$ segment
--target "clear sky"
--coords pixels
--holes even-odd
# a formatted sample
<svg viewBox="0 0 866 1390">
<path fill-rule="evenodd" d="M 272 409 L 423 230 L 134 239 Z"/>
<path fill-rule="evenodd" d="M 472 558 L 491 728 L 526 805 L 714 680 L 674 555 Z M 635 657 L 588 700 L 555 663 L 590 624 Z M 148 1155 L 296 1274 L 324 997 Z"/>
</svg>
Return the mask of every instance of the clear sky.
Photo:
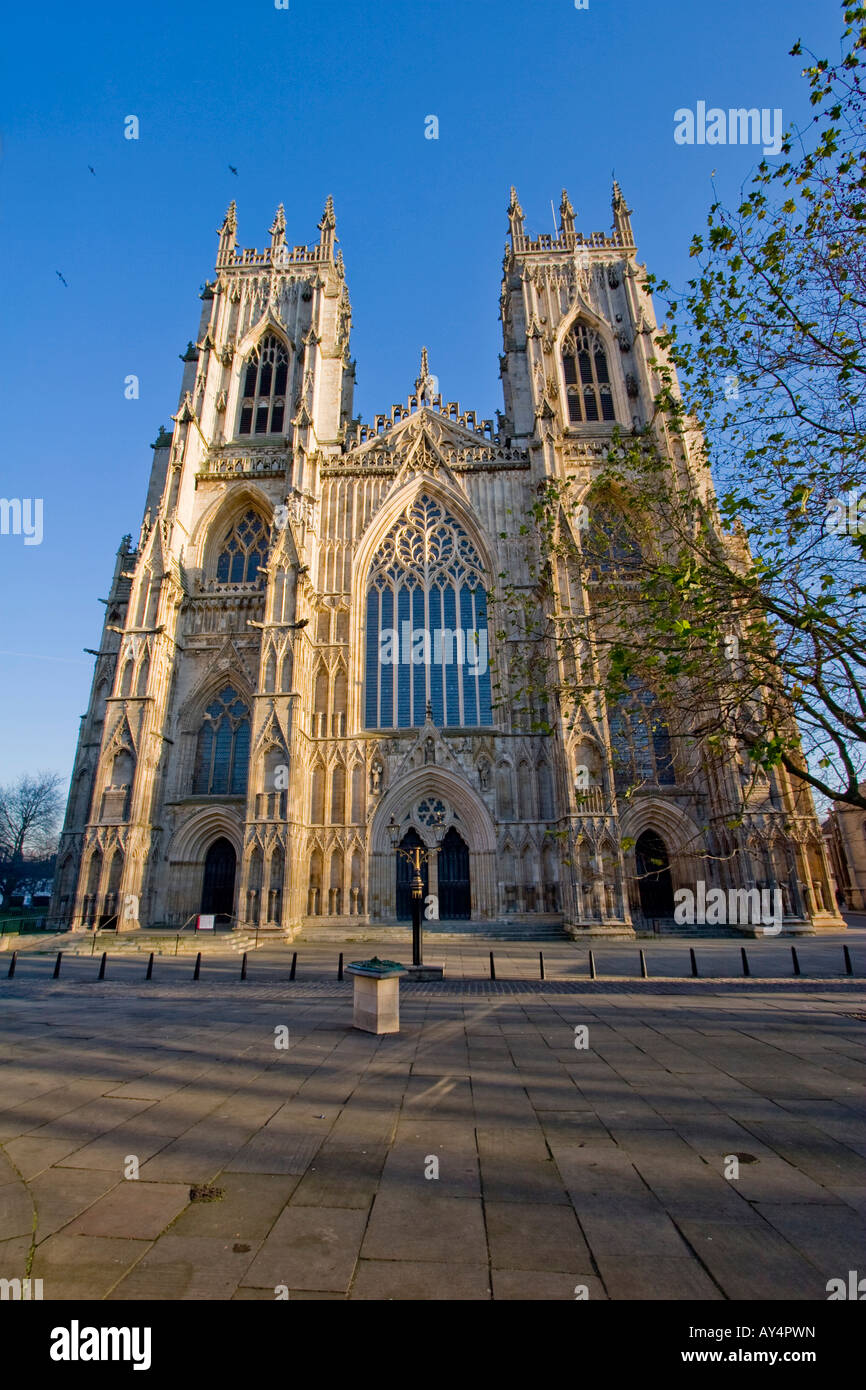
<svg viewBox="0 0 866 1390">
<path fill-rule="evenodd" d="M 80 714 L 86 709 L 93 661 L 81 649 L 97 646 L 116 547 L 125 531 L 137 538 L 152 455 L 149 445 L 177 407 L 182 353 L 199 328 L 199 288 L 213 273 L 217 228 L 232 197 L 238 201 L 238 244 L 263 248 L 277 203 L 285 203 L 289 244 L 314 243 L 325 197 L 332 193 L 353 307 L 352 351 L 359 365 L 355 411 L 367 419 L 409 395 L 424 343 L 444 394 L 488 418 L 500 407 L 498 304 L 509 186 L 515 183 L 532 235 L 553 230 L 551 204 L 567 186 L 581 231 L 609 230 L 612 169 L 631 207 L 641 261 L 680 285 L 689 271 L 687 248 L 711 201 L 711 170 L 721 195 L 732 198 L 761 154 L 754 146 L 681 146 L 673 140 L 675 109 L 706 106 L 783 108 L 785 125 L 808 119 L 806 85 L 788 51 L 798 36 L 821 57 L 837 55 L 842 13 L 834 0 L 594 0 L 578 11 L 573 0 L 290 0 L 286 10 L 267 0 L 65 4 L 49 2 L 6 10 L 0 83 L 0 244 L 2 270 L 0 356 L 4 429 L 0 497 L 43 499 L 43 542 L 27 546 L 22 536 L 0 534 L 0 783 L 43 767 L 70 775 Z M 139 376 L 140 399 L 124 399 L 124 378 Z M 124 139 L 126 116 L 139 117 L 140 139 Z M 425 139 L 425 117 L 438 116 L 439 140 Z"/>
</svg>

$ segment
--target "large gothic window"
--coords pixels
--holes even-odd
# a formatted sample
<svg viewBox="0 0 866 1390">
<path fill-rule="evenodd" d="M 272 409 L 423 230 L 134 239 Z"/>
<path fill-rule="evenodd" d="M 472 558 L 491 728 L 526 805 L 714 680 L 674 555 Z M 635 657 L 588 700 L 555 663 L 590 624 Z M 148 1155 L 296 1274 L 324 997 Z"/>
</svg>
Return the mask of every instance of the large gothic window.
<svg viewBox="0 0 866 1390">
<path fill-rule="evenodd" d="M 199 734 L 194 785 L 194 794 L 222 794 L 243 795 L 246 791 L 250 744 L 250 721 L 248 707 L 232 687 L 226 687 L 207 708 Z"/>
<path fill-rule="evenodd" d="M 606 352 L 599 336 L 584 324 L 577 324 L 565 340 L 562 355 L 569 421 L 573 423 L 613 421 L 615 416 Z"/>
<path fill-rule="evenodd" d="M 673 762 L 670 732 L 666 719 L 658 707 L 655 697 L 635 680 L 630 680 L 630 693 L 612 710 L 609 719 L 615 786 L 618 793 L 643 784 L 674 785 L 676 781 Z"/>
<path fill-rule="evenodd" d="M 252 508 L 236 521 L 228 531 L 221 546 L 217 562 L 216 575 L 218 582 L 251 583 L 259 580 L 259 570 L 265 561 L 268 545 L 268 531 L 260 516 Z"/>
<path fill-rule="evenodd" d="M 288 364 L 287 351 L 282 342 L 272 334 L 264 338 L 253 350 L 246 362 L 243 371 L 239 435 L 282 433 L 284 423 Z"/>
<path fill-rule="evenodd" d="M 367 590 L 365 720 L 368 728 L 418 727 L 424 723 L 428 703 L 436 725 L 467 726 L 490 725 L 492 721 L 486 598 L 483 564 L 463 527 L 433 498 L 422 494 L 409 505 L 382 542 L 371 564 Z"/>
<path fill-rule="evenodd" d="M 621 580 L 633 579 L 643 563 L 642 551 L 639 544 L 632 534 L 622 513 L 599 501 L 590 500 L 586 508 L 586 525 L 581 532 L 582 556 L 587 578 L 596 581 L 606 578 Z"/>
</svg>

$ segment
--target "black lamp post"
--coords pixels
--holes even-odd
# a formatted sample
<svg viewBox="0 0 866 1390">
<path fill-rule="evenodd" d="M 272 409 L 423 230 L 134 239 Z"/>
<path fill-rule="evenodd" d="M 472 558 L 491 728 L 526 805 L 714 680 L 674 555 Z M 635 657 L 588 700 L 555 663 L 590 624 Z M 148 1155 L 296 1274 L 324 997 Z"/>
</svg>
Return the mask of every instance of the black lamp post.
<svg viewBox="0 0 866 1390">
<path fill-rule="evenodd" d="M 431 855 L 439 852 L 445 832 L 444 815 L 440 810 L 434 820 L 434 831 L 437 843 L 433 850 L 419 844 L 407 850 L 400 845 L 402 831 L 392 814 L 388 827 L 393 848 L 398 855 L 402 855 L 412 867 L 413 873 L 411 891 L 413 947 L 413 966 L 422 966 L 422 909 L 423 895 L 422 858 L 428 862 Z"/>
</svg>

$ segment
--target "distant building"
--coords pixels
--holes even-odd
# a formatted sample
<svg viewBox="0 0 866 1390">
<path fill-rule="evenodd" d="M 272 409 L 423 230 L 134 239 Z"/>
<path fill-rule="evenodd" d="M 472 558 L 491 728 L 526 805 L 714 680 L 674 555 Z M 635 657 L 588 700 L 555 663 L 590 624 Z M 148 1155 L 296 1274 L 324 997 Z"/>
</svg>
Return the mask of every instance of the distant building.
<svg viewBox="0 0 866 1390">
<path fill-rule="evenodd" d="M 866 911 L 866 810 L 840 802 L 835 802 L 822 827 L 827 845 L 841 905 L 851 910 Z"/>
<path fill-rule="evenodd" d="M 444 839 L 425 886 L 444 919 L 561 926 L 573 935 L 629 932 L 673 915 L 675 890 L 695 886 L 779 891 L 790 930 L 839 929 L 827 855 L 809 791 L 782 767 L 752 778 L 741 756 L 695 757 L 673 711 L 660 712 L 645 690 L 609 711 L 599 689 L 595 711 L 566 722 L 522 700 L 513 673 L 514 638 L 487 620 L 487 593 L 501 594 L 501 575 L 530 584 L 524 522 L 544 482 L 573 475 L 589 490 L 606 461 L 615 427 L 640 428 L 651 419 L 656 391 L 654 315 L 623 194 L 614 184 L 612 233 L 582 234 L 564 192 L 558 235 L 529 236 L 513 189 L 501 288 L 503 410 L 495 424 L 443 397 L 424 353 L 409 399 L 364 424 L 352 414 L 356 365 L 350 354 L 351 307 L 330 198 L 313 247 L 289 245 L 281 206 L 264 250 L 238 248 L 235 204 L 220 227 L 215 280 L 205 285 L 197 341 L 184 352 L 180 401 L 171 432 L 159 431 L 138 542 L 123 538 L 110 587 L 88 710 L 82 721 L 49 920 L 62 927 L 183 925 L 200 912 L 220 914 L 240 926 L 280 931 L 393 923 L 410 915 L 406 862 L 391 847 L 392 817 L 405 846 L 433 845 L 438 820 Z M 552 580 L 563 612 L 592 606 L 592 581 L 577 529 Z"/>
</svg>

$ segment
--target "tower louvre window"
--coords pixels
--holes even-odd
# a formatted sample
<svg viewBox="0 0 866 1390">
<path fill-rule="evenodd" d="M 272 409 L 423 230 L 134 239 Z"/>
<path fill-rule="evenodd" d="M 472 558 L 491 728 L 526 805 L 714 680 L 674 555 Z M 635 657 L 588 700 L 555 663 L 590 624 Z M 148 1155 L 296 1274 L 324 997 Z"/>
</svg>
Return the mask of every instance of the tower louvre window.
<svg viewBox="0 0 866 1390">
<path fill-rule="evenodd" d="M 247 361 L 243 375 L 243 393 L 240 412 L 239 435 L 282 433 L 284 427 L 288 364 L 288 355 L 284 344 L 273 335 L 268 335 L 254 348 Z"/>
<path fill-rule="evenodd" d="M 583 324 L 577 324 L 565 340 L 562 356 L 570 423 L 614 421 L 615 414 L 606 353 L 599 336 Z"/>
</svg>

